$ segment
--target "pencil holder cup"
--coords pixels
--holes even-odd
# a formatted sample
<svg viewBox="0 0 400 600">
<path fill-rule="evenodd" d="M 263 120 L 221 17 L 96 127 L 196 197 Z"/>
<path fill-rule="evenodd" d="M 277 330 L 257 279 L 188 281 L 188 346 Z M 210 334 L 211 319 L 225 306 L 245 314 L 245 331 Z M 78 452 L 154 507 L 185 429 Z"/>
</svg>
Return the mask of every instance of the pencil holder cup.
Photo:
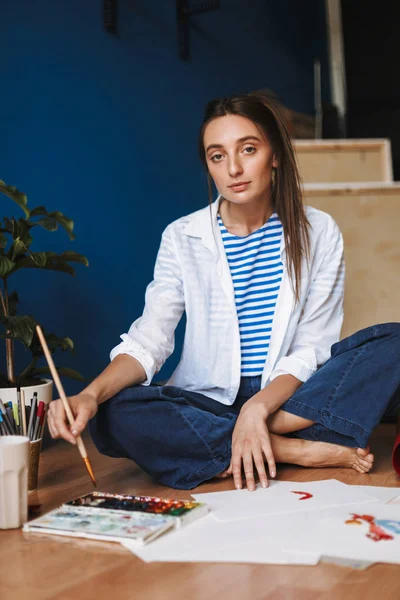
<svg viewBox="0 0 400 600">
<path fill-rule="evenodd" d="M 36 490 L 38 483 L 39 463 L 41 450 L 42 438 L 34 441 L 30 441 L 29 448 L 29 456 L 28 479 L 28 491 Z"/>
</svg>

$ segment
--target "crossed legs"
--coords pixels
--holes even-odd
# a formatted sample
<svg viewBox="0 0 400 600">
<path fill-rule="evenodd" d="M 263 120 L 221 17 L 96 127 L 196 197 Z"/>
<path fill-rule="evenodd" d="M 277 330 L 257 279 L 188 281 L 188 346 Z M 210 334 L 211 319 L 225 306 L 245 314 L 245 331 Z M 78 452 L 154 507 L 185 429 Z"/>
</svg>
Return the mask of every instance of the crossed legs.
<svg viewBox="0 0 400 600">
<path fill-rule="evenodd" d="M 361 473 L 368 473 L 373 466 L 374 456 L 369 452 L 369 447 L 363 448 L 354 448 L 325 442 L 311 441 L 293 437 L 284 437 L 288 434 L 304 429 L 313 425 L 313 421 L 294 415 L 283 410 L 279 410 L 268 418 L 268 426 L 272 450 L 277 463 L 287 463 L 310 467 L 339 467 L 352 468 Z M 220 478 L 225 478 L 231 475 L 228 469 L 219 475 Z"/>
</svg>

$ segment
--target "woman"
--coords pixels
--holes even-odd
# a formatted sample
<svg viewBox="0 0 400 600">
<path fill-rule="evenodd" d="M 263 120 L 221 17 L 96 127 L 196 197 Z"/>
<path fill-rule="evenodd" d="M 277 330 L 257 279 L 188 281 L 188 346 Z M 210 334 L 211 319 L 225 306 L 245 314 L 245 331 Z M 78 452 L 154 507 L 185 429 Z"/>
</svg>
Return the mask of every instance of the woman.
<svg viewBox="0 0 400 600">
<path fill-rule="evenodd" d="M 256 476 L 265 488 L 276 472 L 275 461 L 310 466 L 345 466 L 366 474 L 374 461 L 367 440 L 384 413 L 398 404 L 400 339 L 399 323 L 371 326 L 338 343 L 342 320 L 344 268 L 342 235 L 332 217 L 318 210 L 303 206 L 296 164 L 289 136 L 275 101 L 257 92 L 209 102 L 199 137 L 200 154 L 208 172 L 210 206 L 171 223 L 163 233 L 152 282 L 146 290 L 145 310 L 111 353 L 111 364 L 85 390 L 70 399 L 77 420 L 69 430 L 60 400 L 50 404 L 49 427 L 53 438 L 61 437 L 73 443 L 91 418 L 91 434 L 100 452 L 114 457 L 129 457 L 160 482 L 173 488 L 190 489 L 215 476 L 233 478 L 236 489 L 241 489 L 243 474 L 249 490 L 254 490 Z M 174 331 L 185 309 L 187 320 L 182 359 L 165 387 L 150 384 L 174 348 Z M 212 179 L 221 195 L 211 203 Z"/>
</svg>

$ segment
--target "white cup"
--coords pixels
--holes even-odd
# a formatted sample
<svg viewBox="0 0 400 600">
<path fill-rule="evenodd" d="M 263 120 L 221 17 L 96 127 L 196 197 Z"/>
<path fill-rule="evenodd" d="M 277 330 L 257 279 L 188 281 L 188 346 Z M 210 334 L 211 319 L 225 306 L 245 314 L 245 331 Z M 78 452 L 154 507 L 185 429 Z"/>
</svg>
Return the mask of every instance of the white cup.
<svg viewBox="0 0 400 600">
<path fill-rule="evenodd" d="M 0 529 L 8 529 L 21 527 L 27 521 L 28 509 L 28 477 L 29 455 L 29 437 L 13 435 L 13 436 L 0 436 Z"/>
</svg>

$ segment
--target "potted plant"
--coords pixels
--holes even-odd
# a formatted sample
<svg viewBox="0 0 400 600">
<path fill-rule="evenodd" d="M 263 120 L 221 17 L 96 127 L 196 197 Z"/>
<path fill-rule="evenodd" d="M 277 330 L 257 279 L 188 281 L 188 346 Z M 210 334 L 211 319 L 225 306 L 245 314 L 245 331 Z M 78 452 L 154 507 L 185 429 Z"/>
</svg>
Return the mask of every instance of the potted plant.
<svg viewBox="0 0 400 600">
<path fill-rule="evenodd" d="M 35 330 L 37 320 L 31 315 L 20 315 L 17 310 L 19 298 L 17 292 L 10 289 L 9 280 L 15 273 L 24 269 L 39 269 L 56 271 L 76 275 L 71 263 L 80 263 L 88 267 L 88 261 L 86 257 L 73 251 L 66 251 L 61 254 L 43 251 L 32 251 L 31 246 L 35 229 L 42 228 L 50 232 L 57 231 L 59 226 L 65 229 L 71 241 L 75 239 L 73 233 L 74 222 L 59 211 L 48 212 L 44 206 L 29 210 L 26 195 L 0 180 L 0 193 L 14 201 L 24 213 L 19 219 L 12 217 L 4 217 L 0 222 L 0 323 L 3 329 L 0 333 L 0 337 L 5 339 L 6 356 L 5 370 L 0 364 L 0 398 L 5 405 L 9 401 L 16 404 L 19 391 L 24 391 L 25 401 L 29 407 L 31 398 L 35 395 L 37 402 L 43 401 L 46 405 L 52 400 L 52 381 L 44 377 L 49 373 L 48 366 L 38 364 L 43 355 L 42 349 Z M 74 344 L 69 337 L 59 337 L 52 333 L 47 333 L 42 327 L 49 349 L 53 354 L 57 349 L 73 351 Z M 15 342 L 21 343 L 30 353 L 30 359 L 21 372 L 16 373 L 14 355 Z M 57 367 L 58 375 L 84 380 L 78 372 L 68 368 Z"/>
</svg>

